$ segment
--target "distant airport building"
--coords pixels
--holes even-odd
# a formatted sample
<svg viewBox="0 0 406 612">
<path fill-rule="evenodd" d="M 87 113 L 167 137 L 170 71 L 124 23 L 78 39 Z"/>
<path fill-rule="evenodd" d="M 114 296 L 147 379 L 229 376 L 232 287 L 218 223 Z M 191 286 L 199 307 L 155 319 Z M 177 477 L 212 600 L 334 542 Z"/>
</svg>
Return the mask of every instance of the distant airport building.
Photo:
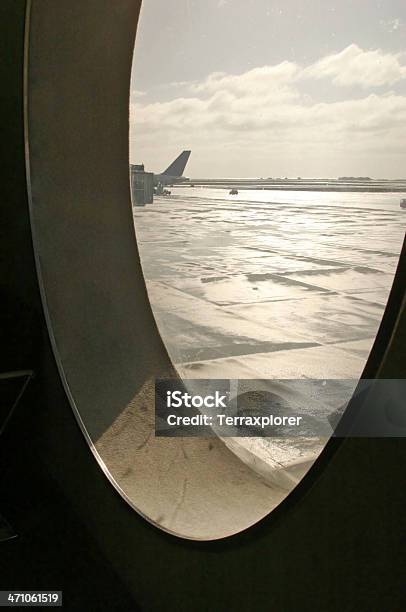
<svg viewBox="0 0 406 612">
<path fill-rule="evenodd" d="M 143 164 L 130 164 L 130 174 L 131 196 L 133 206 L 142 206 L 153 202 L 154 176 L 153 172 L 145 172 Z"/>
</svg>

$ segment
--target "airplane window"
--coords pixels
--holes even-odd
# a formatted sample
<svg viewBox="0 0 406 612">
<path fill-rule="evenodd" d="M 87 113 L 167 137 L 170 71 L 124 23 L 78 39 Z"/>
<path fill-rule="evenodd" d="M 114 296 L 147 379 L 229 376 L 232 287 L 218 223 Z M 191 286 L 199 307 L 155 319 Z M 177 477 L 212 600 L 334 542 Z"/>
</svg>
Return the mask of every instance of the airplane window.
<svg viewBox="0 0 406 612">
<path fill-rule="evenodd" d="M 362 372 L 379 327 L 394 276 L 405 231 L 406 200 L 405 157 L 406 117 L 405 8 L 372 3 L 298 2 L 225 0 L 208 2 L 147 0 L 143 3 L 134 55 L 130 105 L 130 175 L 135 228 L 146 283 L 155 319 L 172 361 L 183 379 L 234 379 L 258 381 L 251 387 L 269 393 L 273 380 L 313 380 L 316 387 L 322 379 L 347 381 L 337 392 L 336 403 L 347 402 Z M 245 466 L 269 483 L 279 484 L 286 495 L 301 479 L 326 444 L 326 438 L 287 439 L 232 437 L 221 440 Z M 284 393 L 300 402 L 300 388 L 289 382 Z"/>
</svg>

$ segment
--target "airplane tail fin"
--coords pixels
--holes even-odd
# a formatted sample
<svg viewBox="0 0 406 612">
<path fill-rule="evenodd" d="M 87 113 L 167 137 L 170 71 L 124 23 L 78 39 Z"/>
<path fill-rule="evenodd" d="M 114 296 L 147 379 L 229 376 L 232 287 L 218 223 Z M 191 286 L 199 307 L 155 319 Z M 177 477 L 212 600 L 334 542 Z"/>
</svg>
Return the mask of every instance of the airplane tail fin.
<svg viewBox="0 0 406 612">
<path fill-rule="evenodd" d="M 175 177 L 180 177 L 182 176 L 190 155 L 191 151 L 189 150 L 185 150 L 176 158 L 162 174 Z"/>
</svg>

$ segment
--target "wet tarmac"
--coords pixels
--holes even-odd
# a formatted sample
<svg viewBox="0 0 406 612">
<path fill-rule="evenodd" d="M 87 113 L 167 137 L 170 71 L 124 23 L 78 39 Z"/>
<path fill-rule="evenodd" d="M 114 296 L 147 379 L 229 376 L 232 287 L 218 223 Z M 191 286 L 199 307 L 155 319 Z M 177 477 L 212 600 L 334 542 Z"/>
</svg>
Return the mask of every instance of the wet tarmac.
<svg viewBox="0 0 406 612">
<path fill-rule="evenodd" d="M 376 334 L 393 279 L 404 234 L 406 213 L 399 209 L 398 194 L 381 194 L 382 205 L 375 193 L 367 209 L 371 194 L 353 194 L 341 209 L 336 203 L 338 194 L 333 194 L 333 204 L 322 203 L 317 193 L 318 206 L 308 203 L 309 194 L 297 194 L 294 203 L 260 202 L 218 198 L 219 190 L 199 189 L 199 197 L 190 197 L 191 189 L 178 188 L 170 198 L 156 198 L 153 205 L 135 209 L 135 220 L 143 267 L 155 316 L 170 355 L 183 376 L 210 376 L 241 378 L 278 377 L 357 378 L 360 374 Z"/>
<path fill-rule="evenodd" d="M 243 191 L 235 198 L 219 188 L 172 188 L 172 197 L 156 197 L 154 203 L 143 208 L 134 208 L 135 225 L 144 273 L 155 317 L 167 349 L 181 376 L 187 378 L 273 379 L 277 378 L 354 379 L 354 386 L 362 371 L 376 335 L 389 294 L 405 232 L 406 211 L 399 209 L 399 193 L 357 194 Z M 247 440 L 244 454 L 250 449 L 270 465 L 270 446 L 263 440 Z M 289 447 L 290 462 L 304 456 L 305 442 L 294 441 Z M 278 450 L 273 443 L 272 456 L 287 456 L 286 439 Z M 307 458 L 320 451 L 314 445 Z M 241 449 L 241 439 L 233 450 L 238 454 Z"/>
</svg>

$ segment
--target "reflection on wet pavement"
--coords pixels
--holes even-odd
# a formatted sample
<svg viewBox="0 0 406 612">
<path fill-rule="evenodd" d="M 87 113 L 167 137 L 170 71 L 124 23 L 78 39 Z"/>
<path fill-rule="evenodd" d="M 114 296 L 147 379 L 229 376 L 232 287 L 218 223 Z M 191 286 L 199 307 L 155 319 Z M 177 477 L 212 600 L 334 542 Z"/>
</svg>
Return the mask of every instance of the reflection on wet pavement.
<svg viewBox="0 0 406 612">
<path fill-rule="evenodd" d="M 354 379 L 354 385 L 361 374 L 377 332 L 393 279 L 404 235 L 406 212 L 399 209 L 399 194 L 328 194 L 260 192 L 256 202 L 254 192 L 241 192 L 237 199 L 230 199 L 220 189 L 194 189 L 172 188 L 172 198 L 156 198 L 152 205 L 134 209 L 136 231 L 144 273 L 155 317 L 167 349 L 181 376 L 185 378 L 242 379 Z M 323 441 L 299 439 L 226 438 L 225 444 L 264 477 L 288 489 L 303 476 L 323 447 Z M 352 390 L 346 388 L 329 407 L 332 411 L 350 398 Z"/>
<path fill-rule="evenodd" d="M 377 331 L 393 278 L 404 233 L 404 211 L 399 210 L 398 194 L 373 194 L 371 203 L 371 194 L 349 194 L 340 209 L 336 197 L 346 198 L 346 194 L 332 194 L 332 203 L 328 201 L 329 194 L 315 194 L 315 202 L 307 194 L 295 194 L 295 198 L 305 197 L 304 202 L 285 203 L 218 199 L 220 190 L 199 189 L 199 197 L 190 197 L 190 189 L 178 188 L 171 191 L 177 195 L 170 198 L 156 198 L 154 204 L 145 208 L 135 208 L 135 223 L 144 271 L 155 316 L 170 355 L 183 376 L 212 376 L 213 368 L 219 378 L 230 375 L 229 361 L 232 360 L 233 378 L 246 377 L 255 378 L 266 372 L 271 376 L 284 376 L 283 363 L 289 376 L 299 378 L 304 376 L 357 378 L 361 372 Z M 320 357 L 320 371 L 301 354 L 312 346 Z M 269 193 L 268 198 L 278 199 L 278 194 Z M 332 348 L 339 353 L 333 359 Z"/>
</svg>

